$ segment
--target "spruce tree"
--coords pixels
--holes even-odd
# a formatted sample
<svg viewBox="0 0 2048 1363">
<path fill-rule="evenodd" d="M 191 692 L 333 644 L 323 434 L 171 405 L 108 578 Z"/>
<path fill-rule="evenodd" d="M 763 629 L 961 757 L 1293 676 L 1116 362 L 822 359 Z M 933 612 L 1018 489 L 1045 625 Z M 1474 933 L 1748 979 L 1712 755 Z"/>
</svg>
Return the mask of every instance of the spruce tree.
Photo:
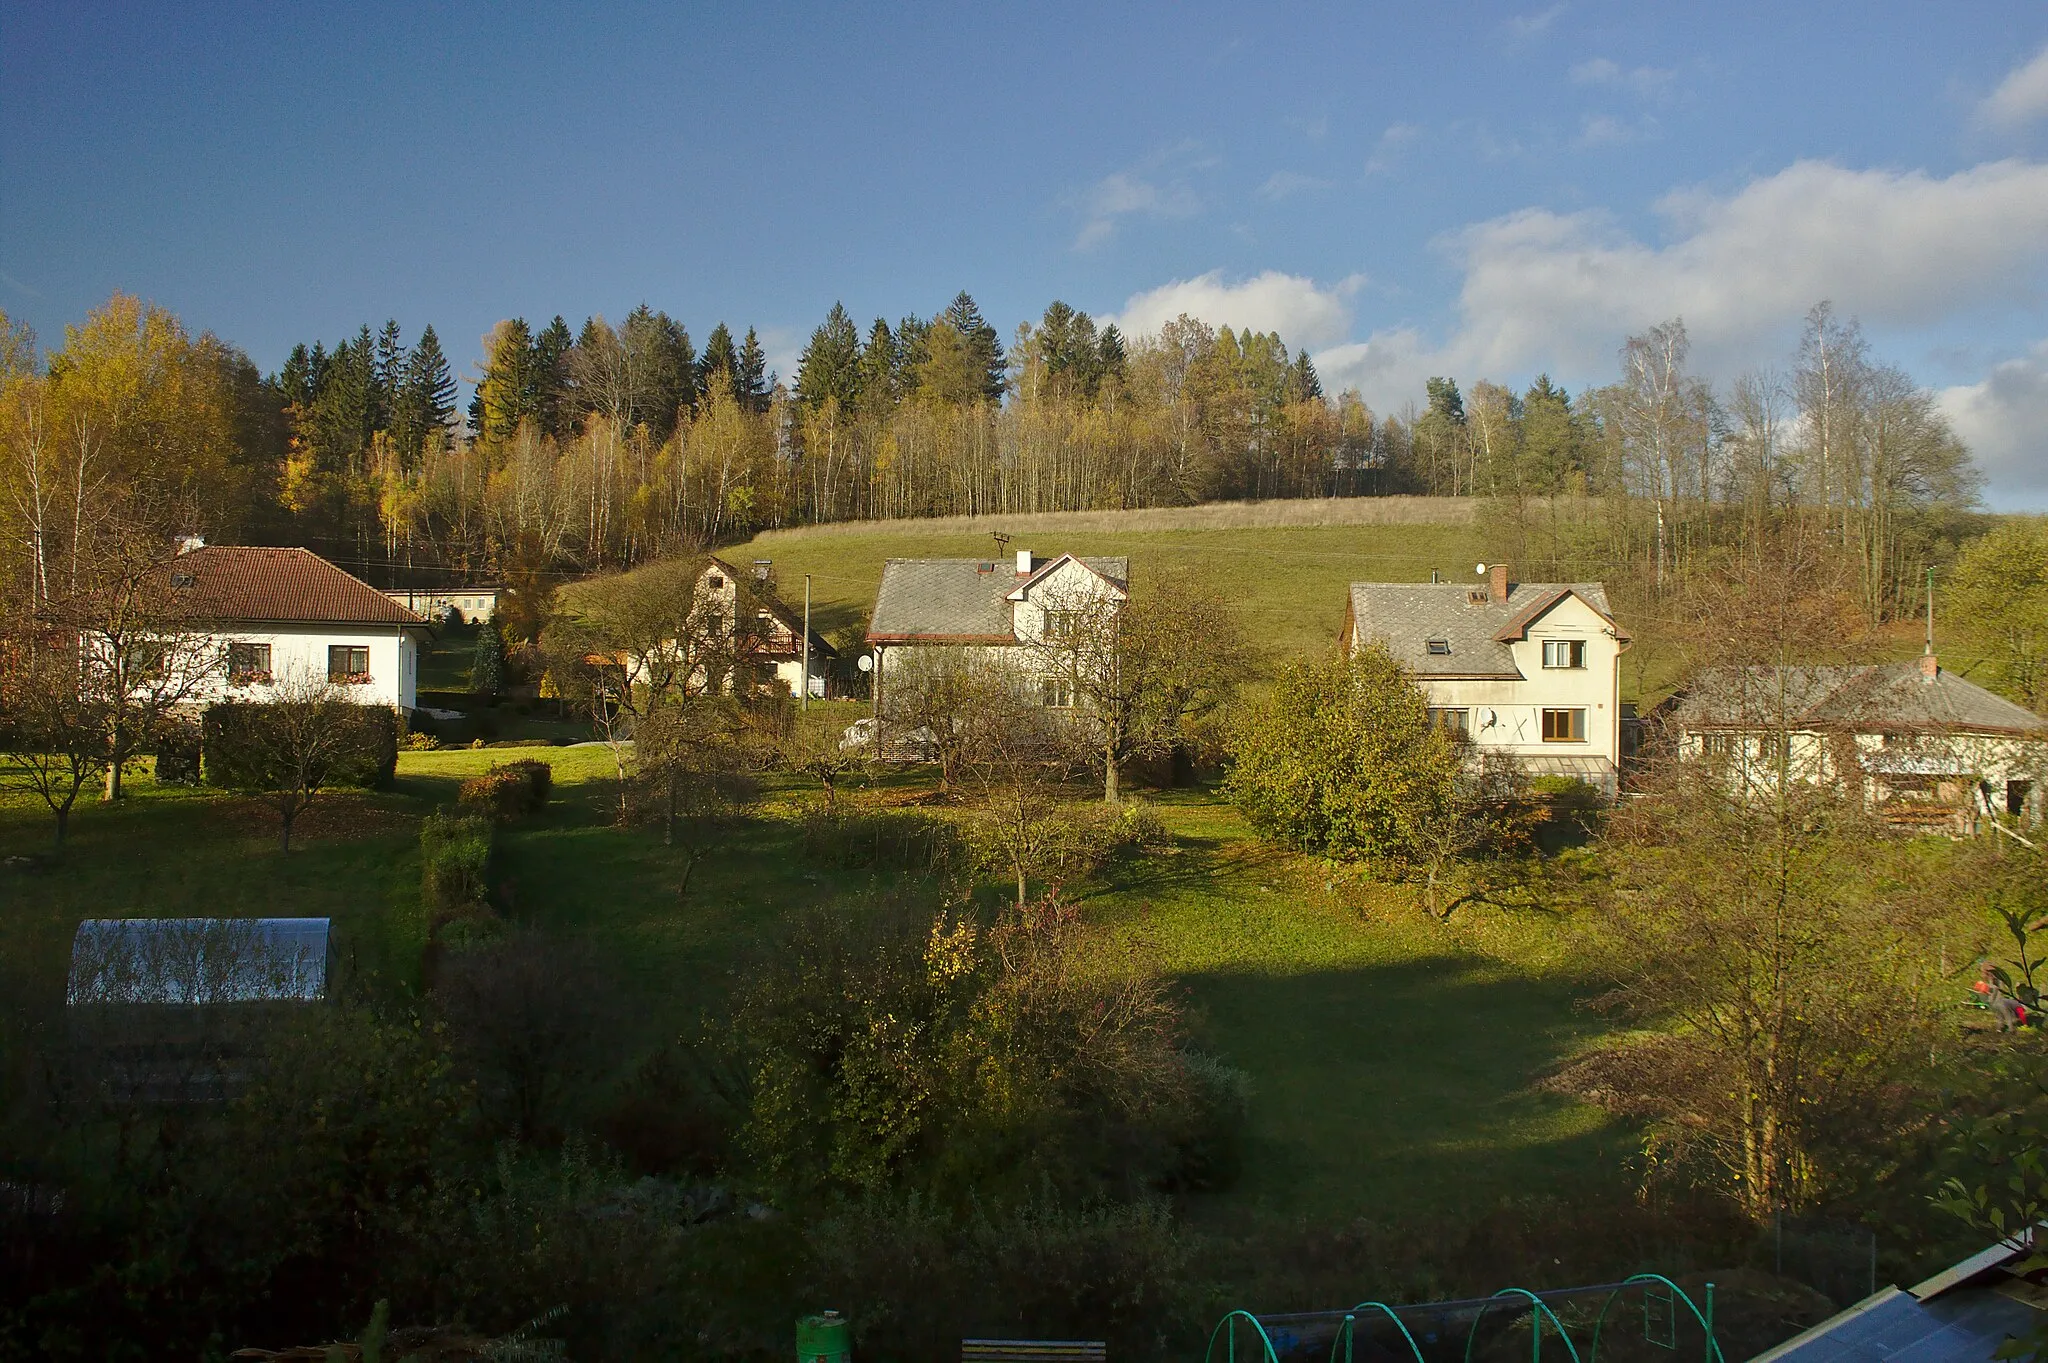
<svg viewBox="0 0 2048 1363">
<path fill-rule="evenodd" d="M 858 360 L 858 388 L 861 404 L 865 410 L 884 415 L 893 410 L 899 393 L 897 370 L 898 362 L 896 337 L 884 319 L 877 317 L 873 323 Z"/>
<path fill-rule="evenodd" d="M 999 401 L 1005 391 L 1007 362 L 996 330 L 983 317 L 970 294 L 963 289 L 941 315 L 963 338 L 983 375 L 983 396 L 990 401 Z"/>
<path fill-rule="evenodd" d="M 739 357 L 729 328 L 721 320 L 708 337 L 699 367 L 701 376 L 700 391 L 707 391 L 715 375 L 723 371 L 729 384 L 737 390 L 739 375 Z"/>
<path fill-rule="evenodd" d="M 1110 384 L 1120 389 L 1128 379 L 1128 354 L 1121 332 L 1115 324 L 1109 324 L 1102 329 L 1098 339 L 1098 365 L 1100 377 L 1098 388 L 1103 384 Z"/>
<path fill-rule="evenodd" d="M 535 339 L 530 381 L 532 386 L 530 407 L 544 433 L 559 436 L 568 430 L 570 414 L 566 401 L 566 359 L 573 346 L 573 337 L 562 316 L 557 315 Z"/>
<path fill-rule="evenodd" d="M 1298 349 L 1292 368 L 1290 379 L 1291 397 L 1298 402 L 1323 398 L 1323 390 L 1317 373 L 1305 349 Z"/>
<path fill-rule="evenodd" d="M 836 302 L 827 318 L 814 332 L 800 359 L 797 377 L 797 397 L 806 404 L 816 406 L 828 399 L 836 400 L 842 414 L 850 417 L 858 401 L 861 372 L 861 347 L 858 331 L 842 305 Z"/>
<path fill-rule="evenodd" d="M 770 385 L 766 369 L 765 355 L 754 328 L 749 327 L 739 352 L 736 391 L 742 406 L 754 412 L 767 411 Z"/>
<path fill-rule="evenodd" d="M 498 615 L 495 608 L 488 620 L 481 626 L 472 655 L 470 670 L 470 692 L 481 698 L 494 701 L 503 693 L 505 682 L 505 656 Z"/>
<path fill-rule="evenodd" d="M 455 384 L 433 327 L 428 325 L 406 359 L 395 399 L 393 433 L 402 457 L 411 465 L 429 450 L 438 453 L 445 445 L 447 422 L 454 409 Z"/>
<path fill-rule="evenodd" d="M 407 351 L 402 342 L 402 332 L 395 319 L 387 319 L 377 338 L 374 377 L 375 410 L 373 427 L 387 431 L 393 430 L 396 405 L 404 377 Z"/>
</svg>

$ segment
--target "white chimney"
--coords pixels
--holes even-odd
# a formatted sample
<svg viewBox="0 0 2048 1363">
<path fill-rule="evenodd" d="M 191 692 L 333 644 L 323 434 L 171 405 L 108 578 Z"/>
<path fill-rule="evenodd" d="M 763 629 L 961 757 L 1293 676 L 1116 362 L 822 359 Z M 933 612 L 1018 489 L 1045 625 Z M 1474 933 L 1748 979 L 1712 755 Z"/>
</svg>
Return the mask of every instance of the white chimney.
<svg viewBox="0 0 2048 1363">
<path fill-rule="evenodd" d="M 201 535 L 195 534 L 189 534 L 176 537 L 176 552 L 182 555 L 204 548 L 206 544 L 205 538 Z"/>
<path fill-rule="evenodd" d="M 1033 556 L 1030 550 L 1017 550 L 1016 555 L 1016 575 L 1020 577 L 1029 576 L 1033 569 Z"/>
</svg>

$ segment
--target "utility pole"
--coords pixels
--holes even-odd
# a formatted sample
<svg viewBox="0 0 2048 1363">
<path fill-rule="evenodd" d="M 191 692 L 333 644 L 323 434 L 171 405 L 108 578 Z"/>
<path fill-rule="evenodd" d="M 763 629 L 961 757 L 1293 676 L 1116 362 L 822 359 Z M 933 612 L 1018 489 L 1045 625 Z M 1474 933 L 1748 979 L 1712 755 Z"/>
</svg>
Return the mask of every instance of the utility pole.
<svg viewBox="0 0 2048 1363">
<path fill-rule="evenodd" d="M 1934 584 L 1935 568 L 1930 565 L 1926 570 L 1926 636 L 1925 653 L 1931 657 L 1934 653 Z"/>
<path fill-rule="evenodd" d="M 800 710 L 807 711 L 811 690 L 811 616 L 812 574 L 805 573 L 804 633 L 802 649 L 802 669 Z"/>
</svg>

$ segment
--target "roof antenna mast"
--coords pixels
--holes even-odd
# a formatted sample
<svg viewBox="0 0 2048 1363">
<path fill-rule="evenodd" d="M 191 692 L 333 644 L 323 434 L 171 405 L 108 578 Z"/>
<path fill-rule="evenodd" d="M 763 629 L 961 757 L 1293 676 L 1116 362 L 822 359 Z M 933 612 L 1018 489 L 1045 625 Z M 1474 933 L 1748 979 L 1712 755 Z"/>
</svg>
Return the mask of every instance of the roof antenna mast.
<svg viewBox="0 0 2048 1363">
<path fill-rule="evenodd" d="M 990 531 L 991 536 L 997 546 L 999 554 L 1003 552 L 1004 548 L 1010 541 L 1012 537 L 1008 534 L 997 531 Z"/>
<path fill-rule="evenodd" d="M 1925 655 L 1934 656 L 1934 586 L 1935 568 L 1931 565 L 1926 568 L 1926 632 Z"/>
</svg>

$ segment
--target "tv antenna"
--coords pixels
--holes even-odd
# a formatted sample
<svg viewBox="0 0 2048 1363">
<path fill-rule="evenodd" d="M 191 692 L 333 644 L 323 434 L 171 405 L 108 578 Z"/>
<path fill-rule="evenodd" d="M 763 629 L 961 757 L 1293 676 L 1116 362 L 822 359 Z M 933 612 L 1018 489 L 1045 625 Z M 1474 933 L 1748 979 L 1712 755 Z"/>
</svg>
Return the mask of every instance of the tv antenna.
<svg viewBox="0 0 2048 1363">
<path fill-rule="evenodd" d="M 1009 543 L 1012 537 L 1011 535 L 996 531 L 991 531 L 990 533 L 998 548 L 999 552 Z"/>
</svg>

